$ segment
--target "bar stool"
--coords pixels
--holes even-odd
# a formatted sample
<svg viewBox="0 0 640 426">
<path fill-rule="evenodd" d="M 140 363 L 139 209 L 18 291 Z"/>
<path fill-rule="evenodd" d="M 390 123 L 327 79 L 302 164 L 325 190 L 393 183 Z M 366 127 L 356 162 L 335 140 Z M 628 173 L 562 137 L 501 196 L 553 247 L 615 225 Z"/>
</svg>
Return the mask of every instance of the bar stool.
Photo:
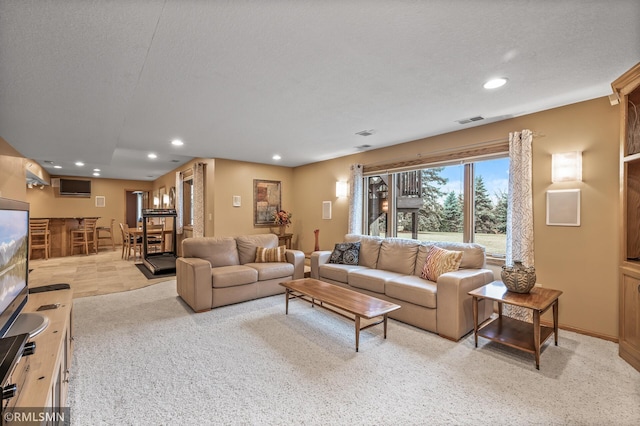
<svg viewBox="0 0 640 426">
<path fill-rule="evenodd" d="M 113 231 L 115 219 L 111 219 L 109 226 L 100 226 L 96 227 L 97 239 L 98 248 L 99 250 L 100 240 L 110 240 L 112 247 L 112 251 L 115 250 L 114 233 Z M 106 235 L 102 235 L 102 233 L 106 233 Z"/>
<path fill-rule="evenodd" d="M 74 247 L 79 246 L 83 247 L 83 251 L 89 256 L 89 245 L 93 245 L 93 251 L 97 254 L 96 225 L 97 219 L 89 218 L 84 218 L 79 228 L 70 230 L 70 254 L 73 255 Z"/>
<path fill-rule="evenodd" d="M 29 219 L 29 259 L 31 259 L 33 249 L 43 249 L 45 259 L 50 258 L 50 230 L 48 229 L 49 223 L 49 219 Z"/>
</svg>

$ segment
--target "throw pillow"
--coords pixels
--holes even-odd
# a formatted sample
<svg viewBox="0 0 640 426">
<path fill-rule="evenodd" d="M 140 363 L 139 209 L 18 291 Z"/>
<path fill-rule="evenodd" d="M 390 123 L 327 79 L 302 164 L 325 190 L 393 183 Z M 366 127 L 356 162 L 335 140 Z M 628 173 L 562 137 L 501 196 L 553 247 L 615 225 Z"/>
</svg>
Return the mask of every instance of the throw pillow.
<svg viewBox="0 0 640 426">
<path fill-rule="evenodd" d="M 356 242 L 352 243 L 337 243 L 334 248 L 329 260 L 329 263 L 340 264 L 354 265 L 358 265 L 359 261 L 360 242 Z"/>
<path fill-rule="evenodd" d="M 285 255 L 286 247 L 283 245 L 278 247 L 269 249 L 262 247 L 256 247 L 256 254 L 255 263 L 278 262 L 286 262 L 286 257 Z"/>
<path fill-rule="evenodd" d="M 463 251 L 453 251 L 440 248 L 436 246 L 431 246 L 427 254 L 425 263 L 422 270 L 421 277 L 431 281 L 436 282 L 439 276 L 444 273 L 458 270 L 460 265 L 463 254 Z"/>
</svg>

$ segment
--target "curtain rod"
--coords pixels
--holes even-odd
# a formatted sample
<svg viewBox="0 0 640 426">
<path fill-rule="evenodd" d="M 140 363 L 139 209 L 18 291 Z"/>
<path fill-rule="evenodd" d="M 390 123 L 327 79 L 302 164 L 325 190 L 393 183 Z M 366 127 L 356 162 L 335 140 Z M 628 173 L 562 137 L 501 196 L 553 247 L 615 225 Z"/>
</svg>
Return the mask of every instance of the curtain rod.
<svg viewBox="0 0 640 426">
<path fill-rule="evenodd" d="M 445 154 L 450 152 L 463 151 L 463 150 L 480 146 L 509 142 L 509 138 L 507 137 L 506 137 L 465 145 L 461 147 L 444 149 L 436 151 L 420 152 L 411 157 L 398 157 L 391 159 L 387 159 L 377 162 L 365 164 L 364 167 L 373 167 L 382 164 L 387 164 L 400 161 L 406 161 L 428 155 L 431 156 L 441 154 Z M 546 137 L 544 133 L 532 131 L 533 137 Z"/>
</svg>

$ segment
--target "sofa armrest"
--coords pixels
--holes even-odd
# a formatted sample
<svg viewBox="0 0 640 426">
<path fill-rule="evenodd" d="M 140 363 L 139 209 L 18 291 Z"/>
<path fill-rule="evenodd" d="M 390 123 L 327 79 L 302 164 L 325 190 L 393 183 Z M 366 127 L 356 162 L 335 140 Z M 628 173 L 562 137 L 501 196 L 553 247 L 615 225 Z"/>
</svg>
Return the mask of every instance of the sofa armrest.
<svg viewBox="0 0 640 426">
<path fill-rule="evenodd" d="M 311 253 L 311 278 L 319 279 L 319 267 L 320 265 L 328 263 L 329 259 L 331 255 L 332 251 L 316 251 Z"/>
<path fill-rule="evenodd" d="M 472 299 L 468 292 L 494 281 L 493 271 L 486 269 L 462 269 L 457 271 L 442 274 L 437 280 L 437 330 L 439 335 L 456 341 L 472 330 L 474 325 Z M 482 300 L 478 304 L 479 324 L 489 317 L 493 310 L 493 305 L 490 301 Z"/>
<path fill-rule="evenodd" d="M 209 261 L 198 258 L 178 258 L 176 261 L 176 271 L 177 291 L 179 296 L 196 312 L 202 312 L 212 309 L 212 290 L 211 265 Z"/>
<path fill-rule="evenodd" d="M 304 277 L 304 264 L 305 256 L 303 251 L 297 250 L 287 249 L 285 253 L 286 258 L 288 263 L 294 264 L 294 272 L 293 279 L 300 279 Z"/>
</svg>

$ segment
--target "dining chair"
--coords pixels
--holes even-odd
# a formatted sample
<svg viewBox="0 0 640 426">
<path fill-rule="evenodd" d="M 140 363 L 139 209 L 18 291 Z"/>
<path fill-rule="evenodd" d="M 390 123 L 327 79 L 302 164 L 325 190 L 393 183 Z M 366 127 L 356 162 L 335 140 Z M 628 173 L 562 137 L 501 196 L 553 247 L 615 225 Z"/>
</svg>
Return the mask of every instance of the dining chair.
<svg viewBox="0 0 640 426">
<path fill-rule="evenodd" d="M 100 226 L 96 227 L 97 238 L 98 250 L 101 241 L 111 240 L 112 250 L 115 250 L 114 231 L 114 225 L 115 219 L 111 219 L 109 226 Z"/>
<path fill-rule="evenodd" d="M 89 248 L 91 245 L 93 253 L 97 253 L 96 227 L 97 219 L 91 218 L 83 218 L 78 228 L 72 229 L 70 231 L 70 252 L 72 256 L 74 253 L 74 249 L 77 245 L 81 247 L 86 255 L 90 255 Z"/>
<path fill-rule="evenodd" d="M 44 258 L 47 259 L 50 257 L 50 240 L 49 219 L 29 219 L 29 259 L 32 259 L 32 251 L 35 249 L 44 249 Z"/>
<path fill-rule="evenodd" d="M 122 258 L 129 260 L 131 253 L 132 248 L 133 249 L 134 261 L 138 253 L 141 253 L 141 246 L 142 238 L 134 233 L 130 229 L 127 224 L 120 223 L 121 232 L 123 241 Z"/>
<path fill-rule="evenodd" d="M 154 252 L 160 252 L 164 251 L 164 224 L 149 224 L 147 227 L 147 243 L 148 249 Z"/>
</svg>

